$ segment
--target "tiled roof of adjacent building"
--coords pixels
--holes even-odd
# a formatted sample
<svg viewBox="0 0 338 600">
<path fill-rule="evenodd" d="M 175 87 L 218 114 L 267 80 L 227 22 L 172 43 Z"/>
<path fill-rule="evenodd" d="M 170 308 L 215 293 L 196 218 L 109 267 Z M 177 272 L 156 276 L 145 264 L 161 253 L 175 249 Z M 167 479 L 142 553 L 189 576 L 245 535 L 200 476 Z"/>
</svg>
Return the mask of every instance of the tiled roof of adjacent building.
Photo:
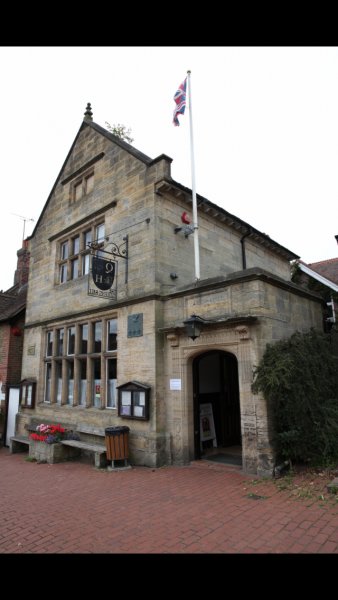
<svg viewBox="0 0 338 600">
<path fill-rule="evenodd" d="M 337 258 L 329 259 L 317 262 L 312 263 L 308 263 L 308 265 L 311 269 L 315 271 L 324 277 L 337 284 L 338 284 L 338 256 Z"/>
<path fill-rule="evenodd" d="M 25 309 L 26 303 L 27 291 L 28 285 L 26 284 L 22 286 L 14 286 L 7 291 L 0 294 L 0 322 L 9 320 L 14 317 L 18 314 Z"/>
</svg>

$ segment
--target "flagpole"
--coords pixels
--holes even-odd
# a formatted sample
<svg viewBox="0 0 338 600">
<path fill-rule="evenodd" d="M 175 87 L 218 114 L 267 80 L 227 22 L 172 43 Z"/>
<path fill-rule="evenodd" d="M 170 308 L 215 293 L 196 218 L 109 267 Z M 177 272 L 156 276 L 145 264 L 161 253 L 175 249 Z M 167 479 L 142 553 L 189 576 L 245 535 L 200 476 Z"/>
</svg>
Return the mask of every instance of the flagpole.
<svg viewBox="0 0 338 600">
<path fill-rule="evenodd" d="M 191 164 L 192 190 L 193 216 L 194 240 L 194 247 L 195 269 L 195 279 L 196 281 L 200 280 L 200 263 L 199 252 L 198 229 L 197 207 L 196 194 L 195 175 L 194 152 L 193 136 L 192 115 L 191 88 L 191 83 L 190 78 L 191 72 L 189 69 L 187 72 L 188 95 L 189 101 L 189 112 L 190 134 L 190 142 Z"/>
</svg>

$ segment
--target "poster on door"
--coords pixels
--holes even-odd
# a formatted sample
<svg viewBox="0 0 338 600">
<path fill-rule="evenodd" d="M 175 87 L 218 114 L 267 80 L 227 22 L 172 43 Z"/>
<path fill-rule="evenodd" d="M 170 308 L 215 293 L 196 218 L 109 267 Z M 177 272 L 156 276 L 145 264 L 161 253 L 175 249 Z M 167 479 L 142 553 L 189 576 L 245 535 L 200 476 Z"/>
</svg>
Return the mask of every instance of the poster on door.
<svg viewBox="0 0 338 600">
<path fill-rule="evenodd" d="M 212 407 L 212 403 L 200 404 L 200 439 L 201 443 L 209 440 L 213 440 L 213 446 L 216 447 L 217 443 L 214 422 Z"/>
</svg>

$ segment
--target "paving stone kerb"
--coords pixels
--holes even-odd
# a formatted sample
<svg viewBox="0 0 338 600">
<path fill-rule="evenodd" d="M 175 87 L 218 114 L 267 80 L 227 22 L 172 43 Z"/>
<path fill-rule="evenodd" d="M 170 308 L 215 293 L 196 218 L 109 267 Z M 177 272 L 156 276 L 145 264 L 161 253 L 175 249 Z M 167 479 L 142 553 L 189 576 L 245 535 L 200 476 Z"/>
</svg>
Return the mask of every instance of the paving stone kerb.
<svg viewBox="0 0 338 600">
<path fill-rule="evenodd" d="M 52 464 L 40 464 L 26 461 L 24 453 L 11 455 L 6 447 L 0 450 L 0 479 L 1 483 L 0 508 L 2 517 L 0 521 L 0 553 L 338 553 L 338 507 L 320 505 L 305 499 L 297 500 L 278 490 L 272 481 L 264 483 L 264 490 L 250 486 L 252 479 L 237 468 L 200 461 L 192 462 L 189 466 L 160 468 L 134 467 L 128 471 L 116 472 L 95 469 L 87 463 L 75 462 Z"/>
</svg>

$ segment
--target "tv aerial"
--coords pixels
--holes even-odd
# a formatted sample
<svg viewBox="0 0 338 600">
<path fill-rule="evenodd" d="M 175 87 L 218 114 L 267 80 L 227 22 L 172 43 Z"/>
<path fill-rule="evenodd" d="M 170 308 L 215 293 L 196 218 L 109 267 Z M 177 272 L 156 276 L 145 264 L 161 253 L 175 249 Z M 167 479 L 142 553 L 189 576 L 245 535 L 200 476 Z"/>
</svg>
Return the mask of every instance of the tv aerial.
<svg viewBox="0 0 338 600">
<path fill-rule="evenodd" d="M 20 218 L 23 220 L 23 241 L 25 238 L 25 230 L 26 222 L 32 221 L 33 223 L 34 219 L 32 218 L 24 217 L 24 216 L 13 213 L 11 213 L 11 214 Z"/>
</svg>

